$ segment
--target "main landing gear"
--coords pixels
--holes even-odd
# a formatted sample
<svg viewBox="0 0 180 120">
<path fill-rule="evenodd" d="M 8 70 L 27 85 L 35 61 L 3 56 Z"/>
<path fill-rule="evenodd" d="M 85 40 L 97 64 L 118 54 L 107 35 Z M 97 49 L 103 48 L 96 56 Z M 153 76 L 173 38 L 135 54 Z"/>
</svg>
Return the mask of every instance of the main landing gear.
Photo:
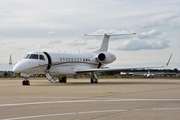
<svg viewBox="0 0 180 120">
<path fill-rule="evenodd" d="M 59 77 L 59 82 L 62 83 L 66 83 L 67 81 L 67 77 L 66 76 L 64 77 Z"/>
<path fill-rule="evenodd" d="M 93 83 L 98 83 L 98 80 L 97 73 L 93 72 L 92 71 L 91 76 L 90 82 Z"/>
<path fill-rule="evenodd" d="M 30 85 L 30 80 L 29 82 L 28 78 L 24 78 L 26 79 L 22 81 L 22 85 Z"/>
</svg>

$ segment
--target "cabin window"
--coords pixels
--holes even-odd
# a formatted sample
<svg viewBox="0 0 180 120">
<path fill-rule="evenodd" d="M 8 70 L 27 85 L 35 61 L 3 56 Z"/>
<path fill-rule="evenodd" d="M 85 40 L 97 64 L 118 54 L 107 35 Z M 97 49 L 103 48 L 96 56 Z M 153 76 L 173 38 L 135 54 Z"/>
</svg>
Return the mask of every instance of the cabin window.
<svg viewBox="0 0 180 120">
<path fill-rule="evenodd" d="M 77 58 L 77 61 L 79 61 L 79 58 Z"/>
<path fill-rule="evenodd" d="M 65 58 L 63 58 L 63 61 L 65 61 Z"/>
<path fill-rule="evenodd" d="M 71 61 L 73 61 L 73 58 L 71 58 Z"/>
<path fill-rule="evenodd" d="M 70 61 L 70 58 L 68 58 L 68 61 Z"/>
<path fill-rule="evenodd" d="M 38 55 L 36 54 L 31 54 L 29 58 L 30 59 L 38 59 Z"/>
<path fill-rule="evenodd" d="M 44 56 L 42 55 L 38 56 L 40 57 L 40 60 L 45 60 Z"/>
<path fill-rule="evenodd" d="M 82 61 L 81 57 L 80 60 L 81 61 Z"/>
<path fill-rule="evenodd" d="M 74 61 L 76 61 L 76 58 L 74 58 Z"/>
<path fill-rule="evenodd" d="M 66 60 L 67 61 L 68 61 L 67 57 Z"/>
<path fill-rule="evenodd" d="M 60 61 L 62 61 L 62 58 L 60 58 Z"/>
</svg>

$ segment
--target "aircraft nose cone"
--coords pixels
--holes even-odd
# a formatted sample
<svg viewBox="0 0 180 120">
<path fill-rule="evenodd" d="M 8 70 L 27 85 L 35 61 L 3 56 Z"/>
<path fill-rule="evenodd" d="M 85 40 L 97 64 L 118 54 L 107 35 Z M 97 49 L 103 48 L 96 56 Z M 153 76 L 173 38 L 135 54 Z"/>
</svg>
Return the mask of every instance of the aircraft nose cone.
<svg viewBox="0 0 180 120">
<path fill-rule="evenodd" d="M 13 68 L 13 72 L 16 73 L 20 73 L 21 71 L 21 66 L 17 63 Z"/>
<path fill-rule="evenodd" d="M 13 67 L 13 72 L 15 73 L 19 73 L 17 72 L 19 71 L 16 66 Z"/>
</svg>

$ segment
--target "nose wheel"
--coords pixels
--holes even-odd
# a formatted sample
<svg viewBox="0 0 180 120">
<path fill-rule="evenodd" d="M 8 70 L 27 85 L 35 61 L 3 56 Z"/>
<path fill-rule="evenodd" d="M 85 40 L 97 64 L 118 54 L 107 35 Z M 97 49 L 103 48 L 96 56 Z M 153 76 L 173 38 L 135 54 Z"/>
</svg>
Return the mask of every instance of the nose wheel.
<svg viewBox="0 0 180 120">
<path fill-rule="evenodd" d="M 62 83 L 66 83 L 67 81 L 67 77 L 66 76 L 64 77 L 59 77 L 59 82 Z"/>
<path fill-rule="evenodd" d="M 30 85 L 30 81 L 26 78 L 26 79 L 22 81 L 22 85 Z"/>
</svg>

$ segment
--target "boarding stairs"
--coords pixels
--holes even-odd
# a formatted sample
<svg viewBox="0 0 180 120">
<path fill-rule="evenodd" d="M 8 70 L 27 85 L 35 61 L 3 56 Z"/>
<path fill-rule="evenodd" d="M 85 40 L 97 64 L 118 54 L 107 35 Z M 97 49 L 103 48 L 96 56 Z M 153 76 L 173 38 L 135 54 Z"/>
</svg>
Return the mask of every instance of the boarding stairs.
<svg viewBox="0 0 180 120">
<path fill-rule="evenodd" d="M 49 82 L 54 83 L 57 81 L 49 71 L 47 68 L 45 72 L 46 77 Z"/>
</svg>

